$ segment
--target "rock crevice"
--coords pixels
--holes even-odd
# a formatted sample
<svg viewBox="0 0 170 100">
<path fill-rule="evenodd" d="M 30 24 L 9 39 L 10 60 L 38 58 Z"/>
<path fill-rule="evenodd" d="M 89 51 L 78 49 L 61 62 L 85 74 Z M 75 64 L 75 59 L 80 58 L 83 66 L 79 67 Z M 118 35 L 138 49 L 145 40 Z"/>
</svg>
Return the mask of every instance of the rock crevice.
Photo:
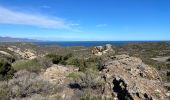
<svg viewBox="0 0 170 100">
<path fill-rule="evenodd" d="M 167 90 L 164 87 L 161 81 L 160 77 L 158 73 L 156 73 L 156 69 L 152 68 L 149 66 L 143 63 L 141 59 L 134 57 L 130 57 L 127 55 L 117 55 L 114 60 L 105 63 L 105 69 L 102 70 L 102 74 L 103 74 L 105 78 L 106 84 L 111 84 L 109 85 L 105 85 L 104 96 L 109 97 L 111 93 L 114 93 L 114 95 L 117 99 L 122 100 L 133 100 L 136 98 L 138 98 L 142 100 L 168 100 L 167 96 L 166 95 Z M 107 89 L 111 86 L 112 90 Z"/>
</svg>

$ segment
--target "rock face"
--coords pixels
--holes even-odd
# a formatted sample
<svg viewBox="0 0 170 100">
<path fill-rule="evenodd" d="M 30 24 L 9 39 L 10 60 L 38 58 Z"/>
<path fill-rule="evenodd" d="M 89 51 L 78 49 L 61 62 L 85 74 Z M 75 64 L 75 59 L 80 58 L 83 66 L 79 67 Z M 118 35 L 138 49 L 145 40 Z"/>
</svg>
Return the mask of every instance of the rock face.
<svg viewBox="0 0 170 100">
<path fill-rule="evenodd" d="M 28 60 L 36 58 L 35 51 L 28 49 L 23 50 L 25 51 L 21 51 L 20 48 L 18 48 L 14 46 L 10 47 L 8 47 L 8 50 L 12 51 L 21 56 L 21 58 L 26 59 L 30 59 Z"/>
<path fill-rule="evenodd" d="M 168 100 L 167 96 L 166 95 L 167 90 L 164 87 L 161 81 L 161 78 L 156 70 L 143 63 L 141 59 L 133 57 L 129 57 L 128 55 L 117 55 L 119 56 L 115 56 L 114 60 L 110 61 L 109 61 L 105 64 L 105 68 L 102 71 L 103 76 L 106 82 L 106 83 L 103 89 L 103 96 L 106 97 L 111 97 L 113 96 L 120 100 L 140 100 L 138 99 L 145 100 Z"/>
<path fill-rule="evenodd" d="M 101 55 L 106 53 L 110 51 L 114 52 L 113 48 L 112 50 L 112 45 L 111 44 L 107 44 L 104 46 L 97 46 L 93 48 L 92 52 L 94 55 L 101 56 Z"/>
</svg>

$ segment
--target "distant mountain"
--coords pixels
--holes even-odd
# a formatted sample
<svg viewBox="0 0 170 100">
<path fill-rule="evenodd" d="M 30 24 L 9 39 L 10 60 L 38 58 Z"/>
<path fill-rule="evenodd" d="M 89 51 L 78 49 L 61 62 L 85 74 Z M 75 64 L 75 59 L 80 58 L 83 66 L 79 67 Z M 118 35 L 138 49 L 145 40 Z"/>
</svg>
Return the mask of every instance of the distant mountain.
<svg viewBox="0 0 170 100">
<path fill-rule="evenodd" d="M 0 37 L 0 42 L 40 42 L 42 40 L 37 40 L 24 38 L 19 38 L 5 37 Z"/>
</svg>

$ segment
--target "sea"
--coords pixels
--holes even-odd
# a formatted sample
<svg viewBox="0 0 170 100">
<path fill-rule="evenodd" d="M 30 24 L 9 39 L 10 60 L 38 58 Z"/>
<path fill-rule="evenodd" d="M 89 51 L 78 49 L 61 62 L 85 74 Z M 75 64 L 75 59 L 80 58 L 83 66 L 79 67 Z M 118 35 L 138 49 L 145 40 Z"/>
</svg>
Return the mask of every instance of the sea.
<svg viewBox="0 0 170 100">
<path fill-rule="evenodd" d="M 165 42 L 170 43 L 170 41 L 57 41 L 51 42 L 52 41 L 48 42 L 34 42 L 34 44 L 41 45 L 54 45 L 67 47 L 68 46 L 82 46 L 86 47 L 99 46 L 107 44 L 110 44 L 114 46 L 121 46 L 131 43 L 137 43 L 152 42 Z"/>
</svg>

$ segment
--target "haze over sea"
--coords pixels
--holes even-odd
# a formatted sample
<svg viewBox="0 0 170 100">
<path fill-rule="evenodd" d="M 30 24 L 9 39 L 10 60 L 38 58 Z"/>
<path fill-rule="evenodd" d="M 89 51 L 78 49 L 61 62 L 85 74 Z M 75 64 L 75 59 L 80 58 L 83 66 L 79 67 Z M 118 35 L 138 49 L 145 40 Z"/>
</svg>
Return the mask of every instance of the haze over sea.
<svg viewBox="0 0 170 100">
<path fill-rule="evenodd" d="M 54 42 L 34 42 L 34 44 L 41 45 L 51 45 L 66 46 L 86 46 L 84 47 L 98 46 L 108 44 L 112 44 L 114 46 L 120 46 L 125 45 L 131 43 L 137 43 L 152 42 L 161 42 L 161 41 L 56 41 Z M 166 42 L 170 43 L 170 41 L 163 41 L 162 42 Z"/>
</svg>

